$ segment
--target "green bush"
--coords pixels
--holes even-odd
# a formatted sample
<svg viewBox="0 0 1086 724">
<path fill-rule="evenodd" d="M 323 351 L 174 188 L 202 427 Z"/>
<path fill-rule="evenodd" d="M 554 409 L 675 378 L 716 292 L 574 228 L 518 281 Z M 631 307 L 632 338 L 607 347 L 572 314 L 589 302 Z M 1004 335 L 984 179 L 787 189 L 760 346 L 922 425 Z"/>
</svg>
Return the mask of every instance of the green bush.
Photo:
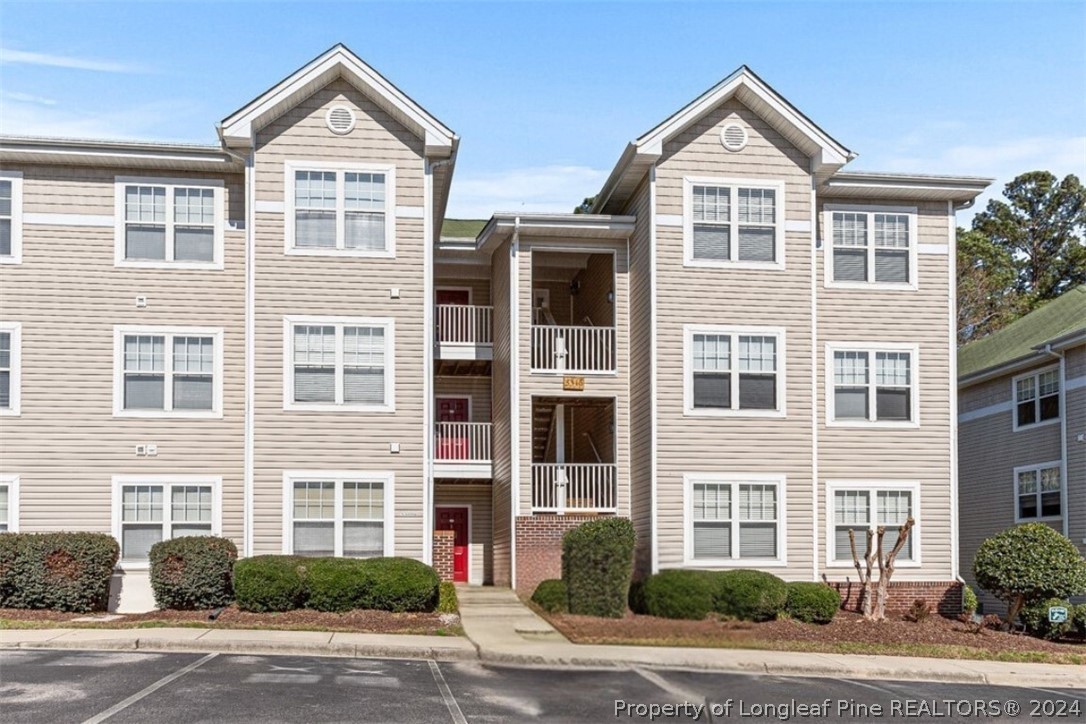
<svg viewBox="0 0 1086 724">
<path fill-rule="evenodd" d="M 970 614 L 975 613 L 979 607 L 979 603 L 976 594 L 970 586 L 966 585 L 963 588 L 963 612 Z"/>
<path fill-rule="evenodd" d="M 536 588 L 530 599 L 546 612 L 559 613 L 568 612 L 568 591 L 565 583 L 560 579 L 549 579 L 541 582 Z"/>
<path fill-rule="evenodd" d="M 312 560 L 306 580 L 308 589 L 308 607 L 318 610 L 339 612 L 357 609 L 382 610 L 396 612 L 433 611 L 438 605 L 440 580 L 432 568 L 412 559 L 402 558 L 349 559 L 345 558 L 320 558 Z"/>
<path fill-rule="evenodd" d="M 641 615 L 647 615 L 647 609 L 644 597 L 644 585 L 645 579 L 640 579 L 631 582 L 628 594 L 628 604 L 629 608 L 633 613 Z"/>
<path fill-rule="evenodd" d="M 1075 606 L 1072 612 L 1073 616 L 1074 629 L 1079 636 L 1085 640 L 1086 640 L 1086 602 Z"/>
<path fill-rule="evenodd" d="M 237 557 L 236 545 L 227 538 L 212 536 L 185 536 L 159 542 L 152 546 L 149 553 L 150 569 L 150 580 L 156 604 L 161 609 L 198 610 L 228 605 L 233 599 L 232 570 Z"/>
<path fill-rule="evenodd" d="M 619 618 L 625 614 L 629 587 L 632 574 L 635 537 L 633 525 L 627 518 L 609 517 L 585 523 L 570 531 L 563 537 L 562 578 L 568 589 L 569 613 L 602 617 Z"/>
<path fill-rule="evenodd" d="M 345 612 L 353 609 L 368 608 L 362 601 L 367 602 L 372 585 L 365 569 L 365 561 L 360 559 L 324 557 L 312 559 L 307 568 L 306 584 L 308 593 L 306 606 L 314 610 L 329 612 Z"/>
<path fill-rule="evenodd" d="M 257 612 L 283 612 L 301 608 L 306 604 L 307 590 L 305 579 L 308 564 L 314 559 L 282 555 L 266 555 L 238 560 L 234 567 L 234 588 L 237 604 L 241 610 Z"/>
<path fill-rule="evenodd" d="M 459 611 L 458 597 L 455 584 L 448 581 L 440 582 L 439 589 L 439 598 L 436 612 L 446 614 L 457 614 Z"/>
<path fill-rule="evenodd" d="M 772 574 L 755 570 L 736 570 L 721 572 L 715 576 L 714 608 L 718 613 L 742 620 L 755 621 L 766 621 L 775 619 L 785 609 L 788 593 L 787 585 L 783 580 Z"/>
<path fill-rule="evenodd" d="M 714 610 L 715 574 L 703 571 L 676 569 L 662 571 L 645 579 L 641 587 L 641 597 L 643 601 L 645 614 L 672 619 L 701 620 Z"/>
<path fill-rule="evenodd" d="M 802 622 L 824 624 L 830 623 L 841 606 L 841 598 L 839 593 L 833 588 L 822 583 L 808 582 L 792 582 L 787 584 L 787 594 L 785 606 L 785 610 L 792 618 Z"/>
<path fill-rule="evenodd" d="M 1072 633 L 1075 627 L 1075 622 L 1073 616 L 1075 607 L 1065 600 L 1057 598 L 1051 598 L 1033 603 L 1022 610 L 1019 617 L 1030 634 L 1047 639 L 1054 640 L 1062 638 Z M 1054 623 L 1049 621 L 1049 608 L 1054 606 L 1062 606 L 1068 608 L 1068 618 L 1066 622 Z"/>
<path fill-rule="evenodd" d="M 980 545 L 974 558 L 973 571 L 979 585 L 1008 604 L 1008 621 L 1013 621 L 1021 609 L 1047 599 L 1056 598 L 1063 599 L 1086 593 L 1086 561 L 1069 539 L 1044 523 L 1031 523 L 1010 528 L 990 537 Z"/>
<path fill-rule="evenodd" d="M 31 534 L 10 533 L 0 534 L 0 607 L 53 610 L 79 612 L 105 610 L 108 604 L 110 581 L 119 556 L 119 547 L 113 536 L 96 533 L 62 532 Z"/>
</svg>

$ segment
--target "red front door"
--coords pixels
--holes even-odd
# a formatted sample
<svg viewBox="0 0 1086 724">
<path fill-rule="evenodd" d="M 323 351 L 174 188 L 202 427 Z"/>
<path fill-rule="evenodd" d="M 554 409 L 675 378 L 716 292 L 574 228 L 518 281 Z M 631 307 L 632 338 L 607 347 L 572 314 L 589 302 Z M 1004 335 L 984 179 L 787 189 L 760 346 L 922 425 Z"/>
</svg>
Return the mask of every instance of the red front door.
<svg viewBox="0 0 1086 724">
<path fill-rule="evenodd" d="M 467 290 L 437 289 L 435 293 L 436 297 L 436 303 L 439 305 L 466 305 L 470 304 L 470 292 Z"/>
<path fill-rule="evenodd" d="M 441 427 L 437 444 L 438 460 L 463 460 L 468 459 L 469 451 L 469 444 L 467 426 L 450 425 Z M 442 397 L 437 400 L 438 414 L 438 421 L 444 423 L 464 423 L 469 422 L 469 398 L 462 398 Z"/>
<path fill-rule="evenodd" d="M 437 530 L 454 530 L 453 559 L 453 581 L 458 582 L 468 582 L 468 563 L 469 547 L 468 524 L 468 509 L 460 507 L 443 507 L 437 509 Z"/>
</svg>

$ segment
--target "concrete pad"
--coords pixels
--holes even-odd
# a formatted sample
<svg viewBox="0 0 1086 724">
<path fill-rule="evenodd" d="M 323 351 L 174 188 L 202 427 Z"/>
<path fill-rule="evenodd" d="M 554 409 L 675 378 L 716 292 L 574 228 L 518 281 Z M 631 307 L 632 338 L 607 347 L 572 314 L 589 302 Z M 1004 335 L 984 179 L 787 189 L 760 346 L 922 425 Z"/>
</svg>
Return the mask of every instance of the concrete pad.
<svg viewBox="0 0 1086 724">
<path fill-rule="evenodd" d="M 55 640 L 58 643 L 72 644 L 89 643 L 96 643 L 107 641 L 129 642 L 134 649 L 141 631 L 134 629 L 88 629 L 66 629 L 64 635 Z"/>
<path fill-rule="evenodd" d="M 12 629 L 10 630 L 0 630 L 0 646 L 9 647 L 14 647 L 23 645 L 50 641 L 64 635 L 70 629 Z"/>
<path fill-rule="evenodd" d="M 208 629 L 201 640 L 207 643 L 212 643 L 229 641 L 236 642 L 252 642 L 265 643 L 274 641 L 276 643 L 308 644 L 320 645 L 330 643 L 333 634 L 329 632 L 309 631 L 276 631 L 237 629 Z"/>
<path fill-rule="evenodd" d="M 141 649 L 146 641 L 191 641 L 198 640 L 210 632 L 208 629 L 193 628 L 165 628 L 137 629 Z"/>
</svg>

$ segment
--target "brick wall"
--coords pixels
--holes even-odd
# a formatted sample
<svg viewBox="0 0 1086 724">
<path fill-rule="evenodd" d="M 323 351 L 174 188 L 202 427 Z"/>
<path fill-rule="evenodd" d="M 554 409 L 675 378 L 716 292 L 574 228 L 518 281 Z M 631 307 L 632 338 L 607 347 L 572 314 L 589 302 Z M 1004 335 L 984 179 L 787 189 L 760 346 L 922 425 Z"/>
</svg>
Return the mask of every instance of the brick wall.
<svg viewBox="0 0 1086 724">
<path fill-rule="evenodd" d="M 453 548 L 455 537 L 455 532 L 450 530 L 436 530 L 433 536 L 433 567 L 442 581 L 452 581 L 454 573 L 454 555 Z"/>
<path fill-rule="evenodd" d="M 600 519 L 597 515 L 537 515 L 516 517 L 516 590 L 529 596 L 541 580 L 561 577 L 562 539 L 565 533 L 585 522 Z"/>
<path fill-rule="evenodd" d="M 962 591 L 960 582 L 926 582 L 890 581 L 888 588 L 887 613 L 897 615 L 907 612 L 915 600 L 922 599 L 929 603 L 933 611 L 948 617 L 956 617 L 961 611 Z M 844 608 L 851 611 L 860 611 L 862 600 L 862 586 L 855 582 L 834 582 L 830 584 L 841 594 Z"/>
</svg>

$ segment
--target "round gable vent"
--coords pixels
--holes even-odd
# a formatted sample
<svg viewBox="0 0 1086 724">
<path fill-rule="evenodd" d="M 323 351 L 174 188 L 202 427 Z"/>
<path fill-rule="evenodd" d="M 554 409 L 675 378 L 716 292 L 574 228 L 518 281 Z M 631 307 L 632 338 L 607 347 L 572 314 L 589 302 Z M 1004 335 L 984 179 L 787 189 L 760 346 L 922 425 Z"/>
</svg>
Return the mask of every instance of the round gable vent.
<svg viewBox="0 0 1086 724">
<path fill-rule="evenodd" d="M 326 122 L 329 129 L 334 133 L 340 135 L 344 135 L 352 131 L 355 126 L 356 120 L 355 114 L 349 107 L 338 105 L 329 109 L 326 116 Z"/>
<path fill-rule="evenodd" d="M 721 143 L 727 150 L 735 152 L 740 151 L 747 145 L 748 140 L 748 136 L 747 132 L 743 126 L 737 123 L 728 123 L 721 129 Z"/>
</svg>

